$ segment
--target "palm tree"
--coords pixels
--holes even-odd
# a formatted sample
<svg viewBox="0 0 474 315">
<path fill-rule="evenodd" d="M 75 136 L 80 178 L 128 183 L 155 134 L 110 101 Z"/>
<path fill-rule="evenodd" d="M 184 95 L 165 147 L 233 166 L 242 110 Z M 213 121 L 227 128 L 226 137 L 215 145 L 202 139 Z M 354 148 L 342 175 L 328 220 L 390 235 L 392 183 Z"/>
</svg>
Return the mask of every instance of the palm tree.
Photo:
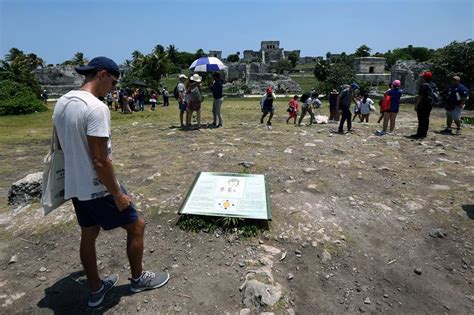
<svg viewBox="0 0 474 315">
<path fill-rule="evenodd" d="M 22 51 L 17 48 L 11 48 L 9 51 L 9 53 L 5 55 L 5 60 L 8 62 L 12 62 L 19 57 L 23 57 L 24 55 L 23 51 Z"/>
<path fill-rule="evenodd" d="M 142 59 L 144 55 L 138 50 L 136 50 L 132 52 L 132 60 L 133 62 L 138 59 Z"/>
<path fill-rule="evenodd" d="M 74 56 L 71 60 L 72 65 L 82 66 L 83 65 L 89 62 L 88 61 L 86 58 L 85 58 L 83 53 L 81 52 L 76 52 Z"/>
<path fill-rule="evenodd" d="M 168 57 L 169 61 L 176 65 L 177 63 L 178 65 L 178 51 L 174 45 L 170 45 L 166 50 Z"/>
</svg>

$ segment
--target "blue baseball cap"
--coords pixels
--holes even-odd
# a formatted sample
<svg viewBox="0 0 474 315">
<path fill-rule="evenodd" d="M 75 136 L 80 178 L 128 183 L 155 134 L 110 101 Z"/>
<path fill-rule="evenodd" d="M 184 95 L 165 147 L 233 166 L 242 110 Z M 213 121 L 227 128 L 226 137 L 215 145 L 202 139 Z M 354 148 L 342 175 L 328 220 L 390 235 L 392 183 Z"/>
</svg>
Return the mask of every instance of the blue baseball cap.
<svg viewBox="0 0 474 315">
<path fill-rule="evenodd" d="M 352 82 L 351 87 L 353 90 L 358 89 L 359 89 L 359 85 L 357 83 L 353 83 Z"/>
<path fill-rule="evenodd" d="M 101 57 L 96 57 L 91 60 L 88 64 L 88 65 L 83 66 L 75 67 L 76 72 L 77 72 L 82 75 L 85 75 L 95 70 L 105 70 L 109 73 L 117 77 L 117 79 L 120 75 L 120 72 L 117 64 L 112 60 L 106 57 L 100 56 Z"/>
</svg>

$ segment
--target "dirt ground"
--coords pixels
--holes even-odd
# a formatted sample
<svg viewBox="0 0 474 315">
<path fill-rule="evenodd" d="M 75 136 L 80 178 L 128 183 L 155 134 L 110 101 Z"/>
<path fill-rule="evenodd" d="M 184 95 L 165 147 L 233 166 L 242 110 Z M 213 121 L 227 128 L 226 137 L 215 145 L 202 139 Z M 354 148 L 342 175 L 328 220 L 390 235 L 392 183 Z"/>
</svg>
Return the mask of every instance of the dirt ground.
<svg viewBox="0 0 474 315">
<path fill-rule="evenodd" d="M 372 135 L 379 126 L 374 113 L 369 124 L 355 123 L 355 133 L 342 135 L 334 134 L 335 124 L 296 127 L 285 123 L 286 116 L 283 110 L 274 118 L 272 131 L 260 124 L 252 103 L 224 107 L 224 128 L 182 131 L 161 120 L 130 118 L 113 124 L 114 161 L 119 178 L 131 193 L 147 224 L 145 240 L 144 269 L 169 270 L 172 279 L 162 288 L 137 294 L 128 292 L 129 269 L 125 251 L 125 232 L 119 229 L 101 234 L 96 245 L 101 275 L 119 273 L 119 285 L 107 296 L 102 307 L 94 310 L 86 307 L 87 291 L 78 254 L 79 231 L 71 204 L 67 204 L 45 218 L 37 202 L 15 211 L 4 203 L 0 215 L 0 314 L 73 314 L 77 313 L 146 314 L 238 314 L 244 307 L 239 289 L 248 270 L 258 263 L 266 244 L 282 252 L 273 255 L 273 275 L 283 292 L 281 300 L 272 307 L 251 309 L 252 314 L 266 311 L 278 314 L 299 314 L 381 312 L 396 314 L 472 314 L 474 307 L 474 179 L 474 127 L 465 125 L 462 135 L 448 136 L 433 132 L 442 128 L 445 114 L 439 109 L 433 111 L 429 136 L 424 141 L 413 141 L 404 137 L 416 131 L 416 115 L 406 106 L 399 115 L 396 135 L 380 137 Z M 243 172 L 242 161 L 255 163 L 247 171 L 268 175 L 273 214 L 269 227 L 254 238 L 241 238 L 235 234 L 185 232 L 176 226 L 178 209 L 197 171 Z M 15 171 L 3 171 L 3 182 L 12 182 L 41 169 L 38 165 L 48 146 L 47 140 L 34 145 L 11 148 L 2 155 L 2 161 L 15 161 Z M 162 117 L 177 116 L 175 107 L 157 110 Z M 9 187 L 3 186 L 0 191 L 4 201 Z M 446 237 L 431 237 L 440 228 Z M 8 263 L 14 255 L 17 262 Z"/>
</svg>

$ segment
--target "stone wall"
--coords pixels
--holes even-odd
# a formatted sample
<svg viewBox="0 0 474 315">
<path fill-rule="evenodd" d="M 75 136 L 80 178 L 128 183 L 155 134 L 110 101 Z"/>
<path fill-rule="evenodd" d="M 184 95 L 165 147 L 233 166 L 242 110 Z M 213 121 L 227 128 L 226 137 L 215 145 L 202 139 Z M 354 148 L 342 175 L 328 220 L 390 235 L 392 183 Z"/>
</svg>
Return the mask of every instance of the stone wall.
<svg viewBox="0 0 474 315">
<path fill-rule="evenodd" d="M 243 79 L 246 77 L 247 69 L 247 65 L 242 63 L 227 63 L 228 68 L 225 71 L 225 80 L 229 82 L 235 81 L 238 80 Z"/>
<path fill-rule="evenodd" d="M 243 51 L 243 55 L 244 55 L 242 60 L 245 62 L 250 62 L 261 61 L 261 53 L 257 51 L 249 50 L 245 50 Z"/>
<path fill-rule="evenodd" d="M 357 81 L 362 81 L 371 83 L 371 85 L 379 85 L 381 84 L 389 86 L 388 85 L 391 79 L 391 75 L 387 73 L 388 74 L 359 74 L 356 74 L 356 77 Z"/>
<path fill-rule="evenodd" d="M 82 84 L 84 78 L 76 72 L 73 66 L 57 66 L 53 67 L 45 67 L 36 69 L 35 73 L 41 86 L 46 89 L 50 98 L 56 98 L 74 89 L 78 89 Z"/>
<path fill-rule="evenodd" d="M 385 68 L 386 58 L 378 57 L 362 57 L 360 58 L 355 58 L 353 66 L 356 73 L 359 74 L 383 74 Z"/>
<path fill-rule="evenodd" d="M 417 94 L 419 85 L 421 81 L 419 77 L 422 72 L 431 68 L 431 64 L 427 63 L 419 63 L 415 61 L 411 60 L 408 61 L 404 60 L 398 60 L 391 68 L 391 79 L 392 81 L 397 79 L 401 81 L 401 86 L 405 93 L 406 94 L 415 95 Z"/>
<path fill-rule="evenodd" d="M 210 50 L 208 56 L 211 57 L 215 57 L 219 59 L 222 59 L 222 51 L 220 51 Z"/>
<path fill-rule="evenodd" d="M 262 51 L 269 50 L 278 50 L 280 49 L 279 44 L 280 46 L 280 42 L 278 41 L 261 41 L 261 49 Z"/>
</svg>

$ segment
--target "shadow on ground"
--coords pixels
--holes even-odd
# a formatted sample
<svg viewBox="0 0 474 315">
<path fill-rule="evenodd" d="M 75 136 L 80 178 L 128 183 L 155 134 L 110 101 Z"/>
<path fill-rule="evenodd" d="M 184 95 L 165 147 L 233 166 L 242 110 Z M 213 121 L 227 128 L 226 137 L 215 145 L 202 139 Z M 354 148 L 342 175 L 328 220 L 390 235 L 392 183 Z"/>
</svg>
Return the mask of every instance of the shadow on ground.
<svg viewBox="0 0 474 315">
<path fill-rule="evenodd" d="M 129 289 L 129 285 L 121 285 L 117 286 L 108 293 L 100 307 L 94 308 L 87 307 L 87 300 L 88 292 L 86 280 L 83 270 L 71 273 L 71 274 L 59 280 L 51 286 L 44 290 L 44 297 L 36 304 L 40 308 L 46 308 L 52 310 L 54 314 L 102 314 L 116 306 L 120 302 L 121 298 L 132 294 Z"/>
<path fill-rule="evenodd" d="M 466 213 L 469 218 L 474 220 L 474 205 L 463 205 L 462 207 L 463 209 Z"/>
</svg>

